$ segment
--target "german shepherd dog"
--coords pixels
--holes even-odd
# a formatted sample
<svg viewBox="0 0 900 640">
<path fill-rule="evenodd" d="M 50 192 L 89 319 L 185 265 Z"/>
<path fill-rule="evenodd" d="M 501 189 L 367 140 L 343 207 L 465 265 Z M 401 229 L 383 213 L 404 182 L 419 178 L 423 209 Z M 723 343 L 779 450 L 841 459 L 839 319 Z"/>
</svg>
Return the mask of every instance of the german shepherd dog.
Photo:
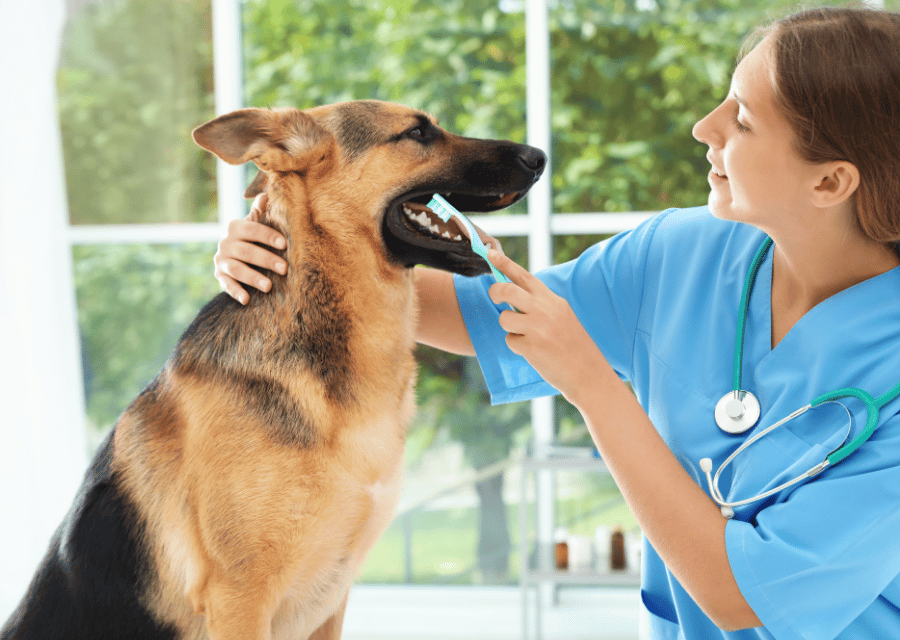
<svg viewBox="0 0 900 640">
<path fill-rule="evenodd" d="M 164 368 L 125 411 L 92 462 L 73 507 L 61 525 L 24 598 L 0 634 L 1 640 L 334 640 L 340 637 L 348 592 L 366 554 L 391 520 L 398 496 L 406 427 L 414 411 L 416 303 L 412 266 L 421 264 L 469 276 L 488 272 L 487 264 L 472 251 L 465 232 L 441 222 L 424 204 L 437 192 L 462 211 L 494 211 L 520 200 L 544 170 L 545 155 L 537 149 L 505 141 L 475 140 L 450 134 L 424 113 L 391 102 L 358 101 L 300 110 L 243 109 L 212 120 L 193 131 L 194 141 L 230 164 L 252 161 L 261 169 L 245 195 L 269 194 L 265 221 L 289 238 L 283 256 L 291 266 L 286 276 L 267 272 L 274 284 L 270 294 L 253 293 L 246 308 L 222 293 L 206 305 L 181 337 Z"/>
</svg>

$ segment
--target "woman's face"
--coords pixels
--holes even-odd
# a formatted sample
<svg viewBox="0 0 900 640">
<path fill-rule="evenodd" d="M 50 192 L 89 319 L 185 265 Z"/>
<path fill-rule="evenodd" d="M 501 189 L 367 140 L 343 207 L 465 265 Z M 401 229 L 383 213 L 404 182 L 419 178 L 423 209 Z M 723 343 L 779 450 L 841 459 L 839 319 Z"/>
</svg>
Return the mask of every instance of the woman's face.
<svg viewBox="0 0 900 640">
<path fill-rule="evenodd" d="M 708 179 L 712 189 L 709 198 L 709 210 L 718 218 L 749 223 L 766 231 L 798 219 L 800 208 L 809 208 L 808 189 L 815 180 L 814 165 L 801 159 L 792 145 L 794 134 L 776 104 L 772 78 L 771 42 L 767 37 L 740 62 L 734 73 L 729 94 L 723 103 L 694 126 L 693 135 L 699 141 L 709 146 L 707 157 L 712 166 Z"/>
</svg>

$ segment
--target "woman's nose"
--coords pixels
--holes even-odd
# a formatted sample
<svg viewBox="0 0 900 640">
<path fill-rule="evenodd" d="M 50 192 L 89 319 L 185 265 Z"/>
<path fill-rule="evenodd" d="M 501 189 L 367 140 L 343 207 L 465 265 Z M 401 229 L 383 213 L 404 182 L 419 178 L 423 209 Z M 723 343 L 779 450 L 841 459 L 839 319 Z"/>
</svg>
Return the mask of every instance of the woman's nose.
<svg viewBox="0 0 900 640">
<path fill-rule="evenodd" d="M 710 113 L 695 124 L 692 129 L 692 134 L 695 139 L 702 143 L 712 146 L 710 139 L 709 122 L 712 114 Z"/>
<path fill-rule="evenodd" d="M 724 141 L 717 128 L 715 115 L 718 110 L 718 108 L 708 114 L 694 125 L 692 132 L 693 137 L 700 142 L 712 147 L 722 148 Z"/>
</svg>

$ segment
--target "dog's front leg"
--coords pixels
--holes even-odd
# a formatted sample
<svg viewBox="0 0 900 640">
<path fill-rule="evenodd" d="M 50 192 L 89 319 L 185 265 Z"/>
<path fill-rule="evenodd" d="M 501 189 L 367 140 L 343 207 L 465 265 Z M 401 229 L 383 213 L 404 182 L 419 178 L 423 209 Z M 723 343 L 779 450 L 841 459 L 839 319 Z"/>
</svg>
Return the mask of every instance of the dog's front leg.
<svg viewBox="0 0 900 640">
<path fill-rule="evenodd" d="M 258 589 L 250 589 L 245 585 L 239 586 L 228 583 L 209 581 L 204 596 L 203 611 L 206 617 L 206 623 L 210 640 L 272 640 L 271 625 L 271 608 L 266 601 L 271 599 L 265 584 Z"/>
<path fill-rule="evenodd" d="M 348 595 L 332 616 L 323 623 L 309 638 L 309 640 L 340 640 L 345 612 L 347 605 Z"/>
</svg>

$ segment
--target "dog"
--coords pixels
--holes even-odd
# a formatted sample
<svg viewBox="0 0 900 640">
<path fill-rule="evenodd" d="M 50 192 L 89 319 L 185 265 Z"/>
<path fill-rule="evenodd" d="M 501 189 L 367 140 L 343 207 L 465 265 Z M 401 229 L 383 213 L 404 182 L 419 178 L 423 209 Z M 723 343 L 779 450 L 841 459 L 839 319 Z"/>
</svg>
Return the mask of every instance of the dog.
<svg viewBox="0 0 900 640">
<path fill-rule="evenodd" d="M 437 219 L 424 204 L 440 192 L 460 211 L 495 211 L 519 201 L 543 172 L 546 157 L 540 150 L 511 142 L 465 138 L 443 131 L 432 116 L 401 105 L 375 101 L 355 101 L 308 109 L 244 109 L 221 116 L 193 130 L 194 141 L 231 165 L 254 161 L 259 170 L 244 196 L 269 195 L 263 221 L 288 237 L 282 255 L 290 266 L 286 276 L 265 272 L 274 283 L 270 293 L 253 292 L 246 308 L 223 293 L 206 304 L 181 337 L 163 369 L 123 413 L 92 462 L 72 508 L 60 526 L 24 598 L 0 634 L 1 640 L 338 640 L 349 592 L 366 554 L 389 524 L 398 499 L 406 427 L 414 412 L 416 302 L 412 266 L 419 264 L 468 276 L 489 272 L 487 264 L 473 252 L 464 231 Z"/>
</svg>

